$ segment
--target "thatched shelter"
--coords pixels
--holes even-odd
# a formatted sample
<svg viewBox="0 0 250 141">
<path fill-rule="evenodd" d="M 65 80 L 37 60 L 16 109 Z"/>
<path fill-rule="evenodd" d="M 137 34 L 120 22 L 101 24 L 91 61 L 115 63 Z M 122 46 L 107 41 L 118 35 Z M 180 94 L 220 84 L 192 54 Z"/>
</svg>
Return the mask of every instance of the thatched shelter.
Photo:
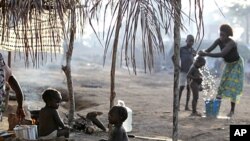
<svg viewBox="0 0 250 141">
<path fill-rule="evenodd" d="M 44 59 L 48 57 L 47 54 L 51 53 L 55 54 L 61 51 L 62 41 L 67 39 L 67 45 L 66 53 L 67 55 L 66 60 L 66 64 L 63 69 L 67 78 L 67 82 L 69 93 L 70 105 L 70 115 L 69 120 L 73 120 L 74 108 L 74 98 L 72 82 L 71 77 L 71 67 L 70 63 L 72 54 L 73 46 L 76 30 L 76 18 L 81 20 L 78 20 L 78 25 L 82 25 L 82 24 L 86 18 L 85 13 L 86 8 L 77 0 L 27 0 L 23 1 L 9 0 L 0 0 L 0 49 L 18 52 L 23 53 L 24 58 L 27 66 L 30 60 L 34 66 L 38 66 Z"/>
<path fill-rule="evenodd" d="M 30 56 L 32 60 L 36 60 L 40 57 L 43 58 L 43 52 L 56 52 L 60 51 L 61 43 L 63 37 L 63 33 L 65 33 L 65 18 L 69 15 L 68 12 L 69 4 L 64 1 L 57 0 L 53 1 L 47 0 L 27 0 L 23 1 L 7 0 L 2 0 L 0 3 L 1 10 L 0 15 L 0 25 L 1 39 L 0 41 L 1 45 L 0 49 L 9 50 L 21 51 L 25 53 L 27 58 L 26 59 Z"/>
</svg>

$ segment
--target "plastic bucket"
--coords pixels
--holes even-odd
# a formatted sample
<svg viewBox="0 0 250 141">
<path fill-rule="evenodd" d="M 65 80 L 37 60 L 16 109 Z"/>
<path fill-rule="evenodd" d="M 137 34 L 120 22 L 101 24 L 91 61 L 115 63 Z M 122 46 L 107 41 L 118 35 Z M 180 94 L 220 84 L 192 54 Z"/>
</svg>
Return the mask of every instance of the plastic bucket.
<svg viewBox="0 0 250 141">
<path fill-rule="evenodd" d="M 205 100 L 206 117 L 217 117 L 218 115 L 221 103 L 221 100 L 219 99 L 213 99 L 209 100 Z"/>
</svg>

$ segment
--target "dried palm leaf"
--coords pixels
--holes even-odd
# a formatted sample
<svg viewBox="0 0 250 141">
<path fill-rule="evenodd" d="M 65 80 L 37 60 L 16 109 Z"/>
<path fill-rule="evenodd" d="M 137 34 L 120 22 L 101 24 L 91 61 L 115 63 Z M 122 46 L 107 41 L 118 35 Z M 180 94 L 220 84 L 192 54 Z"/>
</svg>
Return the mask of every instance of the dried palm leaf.
<svg viewBox="0 0 250 141">
<path fill-rule="evenodd" d="M 34 65 L 38 65 L 39 59 L 43 60 L 43 59 L 47 57 L 46 53 L 53 53 L 55 54 L 61 51 L 62 41 L 65 38 L 69 35 L 67 30 L 71 23 L 67 22 L 71 15 L 70 9 L 76 8 L 75 12 L 76 12 L 79 25 L 79 32 L 83 33 L 83 29 L 85 20 L 87 16 L 86 11 L 80 0 L 26 0 L 22 1 L 18 0 L 2 0 L 0 3 L 0 39 L 0 48 L 4 50 L 12 50 L 20 52 L 24 52 L 24 56 L 27 64 L 30 60 Z"/>
<path fill-rule="evenodd" d="M 136 73 L 136 56 L 135 50 L 139 49 L 141 50 L 144 62 L 144 67 L 145 71 L 147 70 L 146 65 L 150 71 L 153 67 L 154 63 L 154 54 L 158 53 L 164 54 L 164 48 L 161 30 L 165 30 L 165 34 L 171 32 L 171 30 L 174 17 L 174 7 L 178 6 L 176 1 L 158 0 L 119 0 L 110 0 L 106 1 L 106 5 L 102 3 L 104 2 L 100 0 L 95 2 L 91 10 L 91 20 L 96 20 L 98 21 L 100 17 L 104 17 L 104 21 L 103 30 L 106 26 L 106 17 L 109 11 L 111 12 L 111 20 L 108 24 L 109 26 L 105 36 L 104 64 L 111 42 L 117 38 L 122 42 L 120 47 L 121 57 L 125 58 L 126 64 L 128 66 L 132 65 L 134 73 Z M 203 27 L 202 13 L 203 5 L 202 7 L 203 2 L 199 0 L 195 0 L 195 20 L 191 20 L 198 24 L 197 25 L 198 32 L 197 33 L 197 38 L 204 34 Z M 121 5 L 122 11 L 122 28 L 116 26 L 119 8 L 119 5 Z M 122 32 L 122 37 L 114 37 L 114 31 L 117 27 Z M 100 11 L 100 7 L 104 7 L 104 12 L 101 12 L 102 15 L 96 13 L 99 9 Z M 184 30 L 185 28 L 181 21 L 177 21 L 181 28 Z M 141 46 L 137 46 L 137 42 L 141 42 Z M 97 34 L 94 27 L 93 28 L 96 34 Z M 186 14 L 189 18 L 191 16 Z M 182 16 L 181 14 L 176 16 Z M 196 12 L 198 9 L 198 13 Z M 197 15 L 199 16 L 197 19 Z M 190 1 L 191 6 L 191 0 Z M 138 34 L 141 33 L 141 35 Z"/>
</svg>

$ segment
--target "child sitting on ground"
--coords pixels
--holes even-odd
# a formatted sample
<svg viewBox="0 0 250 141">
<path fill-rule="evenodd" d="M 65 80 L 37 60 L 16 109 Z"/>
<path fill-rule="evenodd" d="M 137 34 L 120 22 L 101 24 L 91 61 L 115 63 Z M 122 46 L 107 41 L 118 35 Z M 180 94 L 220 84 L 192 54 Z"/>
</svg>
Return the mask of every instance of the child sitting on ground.
<svg viewBox="0 0 250 141">
<path fill-rule="evenodd" d="M 63 136 L 67 138 L 69 137 L 69 128 L 65 126 L 61 119 L 57 110 L 62 99 L 60 92 L 54 89 L 49 88 L 44 91 L 42 97 L 46 105 L 40 110 L 39 115 L 39 135 L 40 139 L 52 139 L 58 137 Z"/>
<path fill-rule="evenodd" d="M 192 106 L 192 112 L 191 116 L 201 116 L 201 113 L 197 112 L 197 104 L 199 96 L 199 91 L 202 90 L 201 84 L 202 82 L 202 75 L 199 69 L 205 65 L 206 61 L 203 57 L 199 56 L 198 56 L 195 61 L 191 68 L 190 69 L 187 75 L 187 78 L 191 79 L 190 80 L 190 87 L 192 91 L 193 95 Z"/>
<path fill-rule="evenodd" d="M 109 112 L 109 118 L 108 116 L 109 122 L 110 124 L 114 125 L 114 126 L 110 134 L 110 136 L 108 140 L 105 140 L 103 139 L 99 141 L 128 141 L 128 137 L 126 132 L 122 125 L 125 120 L 127 119 L 128 115 L 126 108 L 125 108 L 121 106 L 113 106 Z"/>
</svg>

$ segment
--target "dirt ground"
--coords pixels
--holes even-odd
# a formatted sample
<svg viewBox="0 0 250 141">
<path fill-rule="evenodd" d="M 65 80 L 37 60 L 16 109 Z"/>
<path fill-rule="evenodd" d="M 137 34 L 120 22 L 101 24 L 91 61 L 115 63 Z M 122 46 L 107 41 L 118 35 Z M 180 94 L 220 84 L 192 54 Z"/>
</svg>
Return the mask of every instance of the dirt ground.
<svg viewBox="0 0 250 141">
<path fill-rule="evenodd" d="M 171 137 L 173 128 L 172 124 L 173 118 L 173 77 L 172 73 L 165 71 L 154 73 L 148 73 L 146 74 L 139 70 L 137 76 L 130 72 L 130 75 L 127 69 L 118 67 L 116 74 L 116 103 L 118 99 L 125 101 L 126 106 L 130 107 L 133 111 L 133 130 L 129 133 L 137 136 L 158 137 L 158 138 Z M 102 111 L 104 114 L 100 116 L 100 120 L 106 125 L 108 124 L 107 115 L 109 108 L 110 84 L 110 67 L 99 65 L 95 62 L 85 59 L 78 57 L 80 58 L 73 58 L 72 67 L 72 73 L 76 104 L 76 112 L 85 115 L 91 111 Z M 198 117 L 190 117 L 190 111 L 184 111 L 185 97 L 186 90 L 183 92 L 183 96 L 181 102 L 181 109 L 179 112 L 179 124 L 178 128 L 179 132 L 179 139 L 185 141 L 229 141 L 229 126 L 233 124 L 249 124 L 250 122 L 249 116 L 250 112 L 248 105 L 250 98 L 249 92 L 250 90 L 250 85 L 246 84 L 244 88 L 244 93 L 239 104 L 237 105 L 235 115 L 232 119 L 220 118 L 215 119 Z M 23 63 L 19 61 L 14 61 L 12 65 L 13 71 L 21 86 L 25 95 L 25 104 L 31 110 L 39 109 L 44 106 L 44 105 L 41 99 L 41 94 L 43 90 L 49 87 L 56 88 L 64 93 L 67 88 L 65 76 L 61 69 L 60 59 L 56 61 L 58 63 L 50 62 L 36 69 L 31 67 L 25 68 Z M 107 138 L 108 134 L 101 131 L 98 131 L 90 136 L 84 133 L 72 133 L 70 137 L 76 140 L 92 141 L 96 141 L 103 138 Z M 230 106 L 230 102 L 227 100 L 223 100 L 220 111 L 220 116 L 225 117 L 229 110 Z M 202 113 L 204 110 L 204 102 L 202 98 L 202 93 L 200 93 L 198 109 Z M 7 119 L 5 116 L 4 121 L 0 123 L 0 129 L 8 129 Z M 67 112 L 66 103 L 62 103 L 59 110 L 62 112 Z M 146 139 L 130 138 L 131 141 L 140 141 Z"/>
</svg>

